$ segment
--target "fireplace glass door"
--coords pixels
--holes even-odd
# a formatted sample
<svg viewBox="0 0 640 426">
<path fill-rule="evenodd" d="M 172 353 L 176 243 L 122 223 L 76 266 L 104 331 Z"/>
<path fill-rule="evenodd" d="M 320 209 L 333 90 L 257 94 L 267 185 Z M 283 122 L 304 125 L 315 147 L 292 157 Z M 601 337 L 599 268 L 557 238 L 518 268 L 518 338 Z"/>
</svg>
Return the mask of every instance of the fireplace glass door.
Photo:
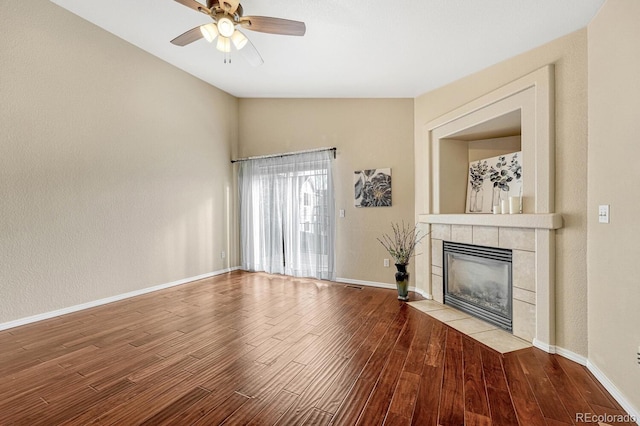
<svg viewBox="0 0 640 426">
<path fill-rule="evenodd" d="M 512 331 L 512 273 L 511 250 L 500 249 L 448 242 L 444 242 L 444 300 L 445 304 L 455 307 L 509 331 Z"/>
</svg>

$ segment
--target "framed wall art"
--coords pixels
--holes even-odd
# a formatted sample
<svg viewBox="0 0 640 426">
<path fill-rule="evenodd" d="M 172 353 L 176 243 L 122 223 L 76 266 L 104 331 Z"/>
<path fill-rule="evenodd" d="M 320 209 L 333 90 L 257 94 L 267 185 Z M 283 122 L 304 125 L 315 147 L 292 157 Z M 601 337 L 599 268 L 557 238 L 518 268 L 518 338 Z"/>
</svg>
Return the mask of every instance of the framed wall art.
<svg viewBox="0 0 640 426">
<path fill-rule="evenodd" d="M 391 168 L 384 168 L 382 169 L 372 169 L 357 171 L 354 172 L 355 203 L 355 207 L 387 207 L 392 205 Z"/>
<path fill-rule="evenodd" d="M 500 206 L 502 200 L 508 200 L 510 196 L 522 197 L 522 151 L 515 152 L 469 163 L 469 171 L 466 204 L 466 213 L 492 213 L 494 206 Z"/>
</svg>

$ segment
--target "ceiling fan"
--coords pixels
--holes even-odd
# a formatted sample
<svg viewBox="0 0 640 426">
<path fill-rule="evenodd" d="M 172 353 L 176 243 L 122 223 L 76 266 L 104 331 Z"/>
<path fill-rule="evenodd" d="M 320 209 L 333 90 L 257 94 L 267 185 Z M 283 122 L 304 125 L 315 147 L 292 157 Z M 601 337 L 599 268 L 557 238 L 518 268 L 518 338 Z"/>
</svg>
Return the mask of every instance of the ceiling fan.
<svg viewBox="0 0 640 426">
<path fill-rule="evenodd" d="M 206 0 L 206 6 L 195 0 L 174 0 L 181 4 L 211 17 L 213 22 L 195 27 L 173 39 L 171 43 L 178 46 L 185 46 L 204 37 L 210 44 L 217 38 L 216 48 L 225 54 L 225 64 L 232 45 L 240 52 L 251 65 L 258 66 L 264 62 L 257 50 L 248 39 L 236 26 L 240 26 L 244 29 L 266 33 L 297 36 L 303 36 L 306 31 L 306 24 L 302 22 L 272 17 L 256 16 L 244 16 L 242 6 L 238 0 Z"/>
</svg>

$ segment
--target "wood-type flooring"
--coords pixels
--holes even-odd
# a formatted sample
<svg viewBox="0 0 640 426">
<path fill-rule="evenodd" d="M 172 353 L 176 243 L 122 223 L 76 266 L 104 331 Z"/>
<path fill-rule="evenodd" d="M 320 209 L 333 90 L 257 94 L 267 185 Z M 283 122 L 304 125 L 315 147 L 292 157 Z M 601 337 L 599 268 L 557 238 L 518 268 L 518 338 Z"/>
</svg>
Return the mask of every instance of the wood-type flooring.
<svg viewBox="0 0 640 426">
<path fill-rule="evenodd" d="M 0 332 L 0 425 L 292 425 L 296 424 L 315 425 L 558 425 L 577 424 L 577 413 L 625 415 L 621 407 L 582 365 L 532 348 L 502 355 L 397 300 L 395 291 L 255 273 L 234 272 Z"/>
</svg>

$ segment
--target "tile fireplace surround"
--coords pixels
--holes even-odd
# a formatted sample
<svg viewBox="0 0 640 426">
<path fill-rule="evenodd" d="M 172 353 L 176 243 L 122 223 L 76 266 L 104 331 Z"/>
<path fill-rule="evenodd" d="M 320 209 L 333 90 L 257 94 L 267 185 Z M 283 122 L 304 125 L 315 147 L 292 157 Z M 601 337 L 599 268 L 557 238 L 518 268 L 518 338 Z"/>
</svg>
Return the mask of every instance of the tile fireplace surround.
<svg viewBox="0 0 640 426">
<path fill-rule="evenodd" d="M 513 254 L 513 334 L 548 352 L 553 352 L 555 347 L 555 231 L 562 227 L 562 216 L 554 212 L 554 114 L 553 65 L 542 68 L 424 125 L 422 135 L 416 138 L 415 150 L 416 184 L 416 213 L 419 229 L 430 234 L 422 243 L 423 256 L 416 257 L 416 288 L 435 302 L 443 303 L 443 240 L 489 247 L 511 249 Z M 481 214 L 465 214 L 465 207 L 468 167 L 473 144 L 479 141 L 518 134 L 523 155 L 523 214 L 505 215 Z"/>
<path fill-rule="evenodd" d="M 540 251 L 540 263 L 547 256 L 550 249 L 550 235 L 553 229 L 522 227 L 521 223 L 516 227 L 481 224 L 463 224 L 470 222 L 482 223 L 485 218 L 472 216 L 468 218 L 461 215 L 424 215 L 420 222 L 431 223 L 431 284 L 433 300 L 443 304 L 443 241 L 449 241 L 482 246 L 512 249 L 513 297 L 513 335 L 529 342 L 536 343 L 538 326 L 542 328 L 551 326 L 548 322 L 550 314 L 548 306 L 550 283 L 537 282 L 537 266 L 542 266 L 536 264 L 537 252 Z M 547 226 L 551 228 L 559 227 L 561 220 L 560 215 L 549 215 Z M 545 247 L 538 246 L 537 241 L 546 241 Z M 528 226 L 544 226 L 540 222 Z M 522 216 L 517 218 L 522 222 L 526 218 Z M 449 223 L 433 223 L 435 222 L 451 222 Z M 537 310 L 539 302 L 541 310 Z M 542 217 L 536 217 L 537 221 Z"/>
</svg>

